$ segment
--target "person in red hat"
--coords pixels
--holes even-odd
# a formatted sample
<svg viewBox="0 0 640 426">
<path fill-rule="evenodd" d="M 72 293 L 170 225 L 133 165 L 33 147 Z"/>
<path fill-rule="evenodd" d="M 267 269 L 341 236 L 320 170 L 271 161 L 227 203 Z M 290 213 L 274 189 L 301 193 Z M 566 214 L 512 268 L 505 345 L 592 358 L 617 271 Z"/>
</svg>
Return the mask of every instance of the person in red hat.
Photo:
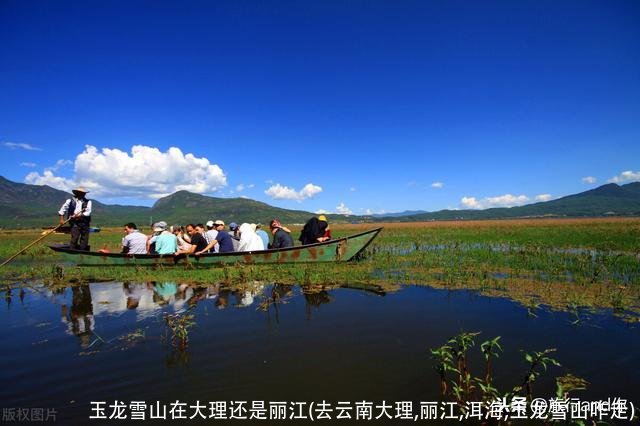
<svg viewBox="0 0 640 426">
<path fill-rule="evenodd" d="M 88 242 L 92 208 L 91 200 L 86 199 L 86 195 L 89 191 L 82 187 L 78 187 L 72 190 L 73 198 L 67 199 L 58 212 L 61 225 L 68 219 L 71 230 L 70 248 L 85 251 L 89 251 L 89 246 Z"/>
</svg>

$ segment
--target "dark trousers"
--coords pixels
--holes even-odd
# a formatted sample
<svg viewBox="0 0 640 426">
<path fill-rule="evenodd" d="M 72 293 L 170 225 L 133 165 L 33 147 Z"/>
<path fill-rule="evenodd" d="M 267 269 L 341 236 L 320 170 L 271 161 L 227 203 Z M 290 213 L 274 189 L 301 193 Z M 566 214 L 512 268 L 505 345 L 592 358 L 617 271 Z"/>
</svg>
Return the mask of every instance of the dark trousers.
<svg viewBox="0 0 640 426">
<path fill-rule="evenodd" d="M 71 233 L 70 248 L 84 251 L 88 251 L 89 229 L 89 223 L 71 223 Z"/>
</svg>

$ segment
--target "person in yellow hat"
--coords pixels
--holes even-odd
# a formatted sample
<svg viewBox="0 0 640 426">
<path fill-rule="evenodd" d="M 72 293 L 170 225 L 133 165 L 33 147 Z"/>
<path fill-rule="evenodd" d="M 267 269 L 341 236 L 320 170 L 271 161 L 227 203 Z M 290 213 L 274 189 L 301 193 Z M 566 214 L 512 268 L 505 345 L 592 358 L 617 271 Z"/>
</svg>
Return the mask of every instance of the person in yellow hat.
<svg viewBox="0 0 640 426">
<path fill-rule="evenodd" d="M 324 241 L 330 240 L 332 238 L 331 233 L 330 227 L 329 226 L 328 221 L 325 215 L 321 215 L 318 217 L 318 221 L 326 223 L 326 226 L 324 226 L 324 233 L 323 238 L 324 236 Z M 321 223 L 321 227 L 323 226 Z"/>
<path fill-rule="evenodd" d="M 324 221 L 317 217 L 314 216 L 307 221 L 302 230 L 299 239 L 302 245 L 314 244 L 327 241 L 330 237 L 325 236 L 326 231 L 328 224 L 326 221 L 326 216 Z"/>
<path fill-rule="evenodd" d="M 72 190 L 73 198 L 67 199 L 58 212 L 60 224 L 64 223 L 66 218 L 69 222 L 71 233 L 70 248 L 85 251 L 89 251 L 89 246 L 88 242 L 92 208 L 92 202 L 86 198 L 86 193 L 90 192 L 83 187 L 78 187 Z"/>
</svg>

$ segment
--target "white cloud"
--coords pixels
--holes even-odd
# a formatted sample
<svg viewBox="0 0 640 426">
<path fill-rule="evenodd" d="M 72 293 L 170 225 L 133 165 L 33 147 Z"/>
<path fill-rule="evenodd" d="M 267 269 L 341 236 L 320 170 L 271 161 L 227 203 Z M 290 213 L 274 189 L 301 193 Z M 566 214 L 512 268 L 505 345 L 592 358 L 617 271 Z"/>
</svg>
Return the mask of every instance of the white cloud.
<svg viewBox="0 0 640 426">
<path fill-rule="evenodd" d="M 50 171 L 54 172 L 64 167 L 69 166 L 74 164 L 73 161 L 64 159 L 60 159 L 52 166 L 51 166 L 44 169 Z"/>
<path fill-rule="evenodd" d="M 597 179 L 595 177 L 591 176 L 587 176 L 582 178 L 582 182 L 586 184 L 592 184 L 596 183 Z"/>
<path fill-rule="evenodd" d="M 250 184 L 246 185 L 241 183 L 235 187 L 236 192 L 241 192 L 246 189 L 250 189 L 254 187 L 255 186 L 254 184 Z"/>
<path fill-rule="evenodd" d="M 356 192 L 356 188 L 354 187 L 350 187 L 350 192 Z"/>
<path fill-rule="evenodd" d="M 182 190 L 198 193 L 212 192 L 226 186 L 226 177 L 219 165 L 211 164 L 207 158 L 199 158 L 190 153 L 185 155 L 179 148 L 171 147 L 165 153 L 154 147 L 140 145 L 132 146 L 130 154 L 118 149 L 103 148 L 100 152 L 95 146 L 87 145 L 84 151 L 77 156 L 74 163 L 74 177 L 69 179 L 53 175 L 53 168 L 45 169 L 43 175 L 33 172 L 24 179 L 27 183 L 48 185 L 58 189 L 67 190 L 76 185 L 87 187 L 94 196 L 117 197 L 158 198 Z M 64 165 L 66 160 L 60 160 L 56 165 Z"/>
<path fill-rule="evenodd" d="M 36 163 L 30 162 L 22 162 L 21 161 L 20 166 L 27 167 L 31 168 L 36 167 Z"/>
<path fill-rule="evenodd" d="M 321 187 L 308 182 L 300 191 L 296 191 L 295 189 L 284 186 L 278 183 L 278 184 L 273 185 L 265 191 L 265 194 L 269 196 L 273 199 L 286 199 L 295 200 L 299 202 L 305 199 L 313 197 L 322 191 Z"/>
<path fill-rule="evenodd" d="M 315 213 L 316 214 L 320 215 L 321 214 L 329 214 L 333 213 L 324 209 L 318 209 L 320 210 L 316 210 Z"/>
<path fill-rule="evenodd" d="M 32 151 L 42 151 L 42 149 L 25 143 L 21 143 L 5 142 L 3 145 L 13 150 L 18 149 L 22 149 Z"/>
<path fill-rule="evenodd" d="M 76 185 L 74 181 L 63 177 L 58 177 L 54 176 L 52 171 L 46 169 L 41 176 L 38 172 L 32 172 L 28 174 L 25 178 L 25 183 L 36 185 L 47 185 L 53 188 L 65 191 L 70 192 Z"/>
<path fill-rule="evenodd" d="M 471 209 L 483 209 L 497 207 L 510 207 L 523 205 L 530 201 L 528 197 L 524 195 L 515 196 L 510 194 L 506 194 L 501 196 L 482 198 L 484 199 L 479 200 L 474 197 L 463 197 L 461 200 L 461 204 L 464 208 Z"/>
<path fill-rule="evenodd" d="M 472 209 L 478 209 L 482 208 L 480 204 L 476 199 L 475 197 L 464 197 L 461 199 L 461 203 L 465 208 Z"/>
<path fill-rule="evenodd" d="M 433 182 L 431 185 L 432 188 L 440 189 L 443 188 L 444 184 L 442 182 L 436 181 L 437 182 Z"/>
<path fill-rule="evenodd" d="M 344 202 L 341 202 L 336 208 L 337 213 L 345 215 L 351 215 L 352 213 L 351 209 L 350 209 L 346 206 L 345 206 Z"/>
<path fill-rule="evenodd" d="M 619 175 L 612 178 L 607 181 L 610 183 L 624 183 L 629 182 L 640 181 L 640 171 L 624 171 Z"/>
<path fill-rule="evenodd" d="M 548 201 L 552 199 L 552 195 L 550 194 L 541 194 L 535 196 L 535 200 L 538 201 L 544 202 Z"/>
</svg>

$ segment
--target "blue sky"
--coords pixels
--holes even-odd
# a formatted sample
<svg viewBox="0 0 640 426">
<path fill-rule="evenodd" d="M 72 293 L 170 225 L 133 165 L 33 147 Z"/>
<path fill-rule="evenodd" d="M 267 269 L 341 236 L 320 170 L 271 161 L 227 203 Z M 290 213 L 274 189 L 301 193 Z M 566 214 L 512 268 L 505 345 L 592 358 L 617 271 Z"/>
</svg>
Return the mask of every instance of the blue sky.
<svg viewBox="0 0 640 426">
<path fill-rule="evenodd" d="M 110 203 L 150 205 L 156 198 L 181 189 L 222 197 L 244 196 L 281 207 L 317 211 L 362 213 L 517 205 L 577 193 L 611 181 L 622 183 L 640 180 L 640 3 L 636 1 L 208 1 L 196 2 L 126 1 L 93 2 L 2 0 L 0 8 L 0 174 L 13 181 L 50 185 L 65 190 L 77 185 L 88 186 L 94 198 Z"/>
</svg>

